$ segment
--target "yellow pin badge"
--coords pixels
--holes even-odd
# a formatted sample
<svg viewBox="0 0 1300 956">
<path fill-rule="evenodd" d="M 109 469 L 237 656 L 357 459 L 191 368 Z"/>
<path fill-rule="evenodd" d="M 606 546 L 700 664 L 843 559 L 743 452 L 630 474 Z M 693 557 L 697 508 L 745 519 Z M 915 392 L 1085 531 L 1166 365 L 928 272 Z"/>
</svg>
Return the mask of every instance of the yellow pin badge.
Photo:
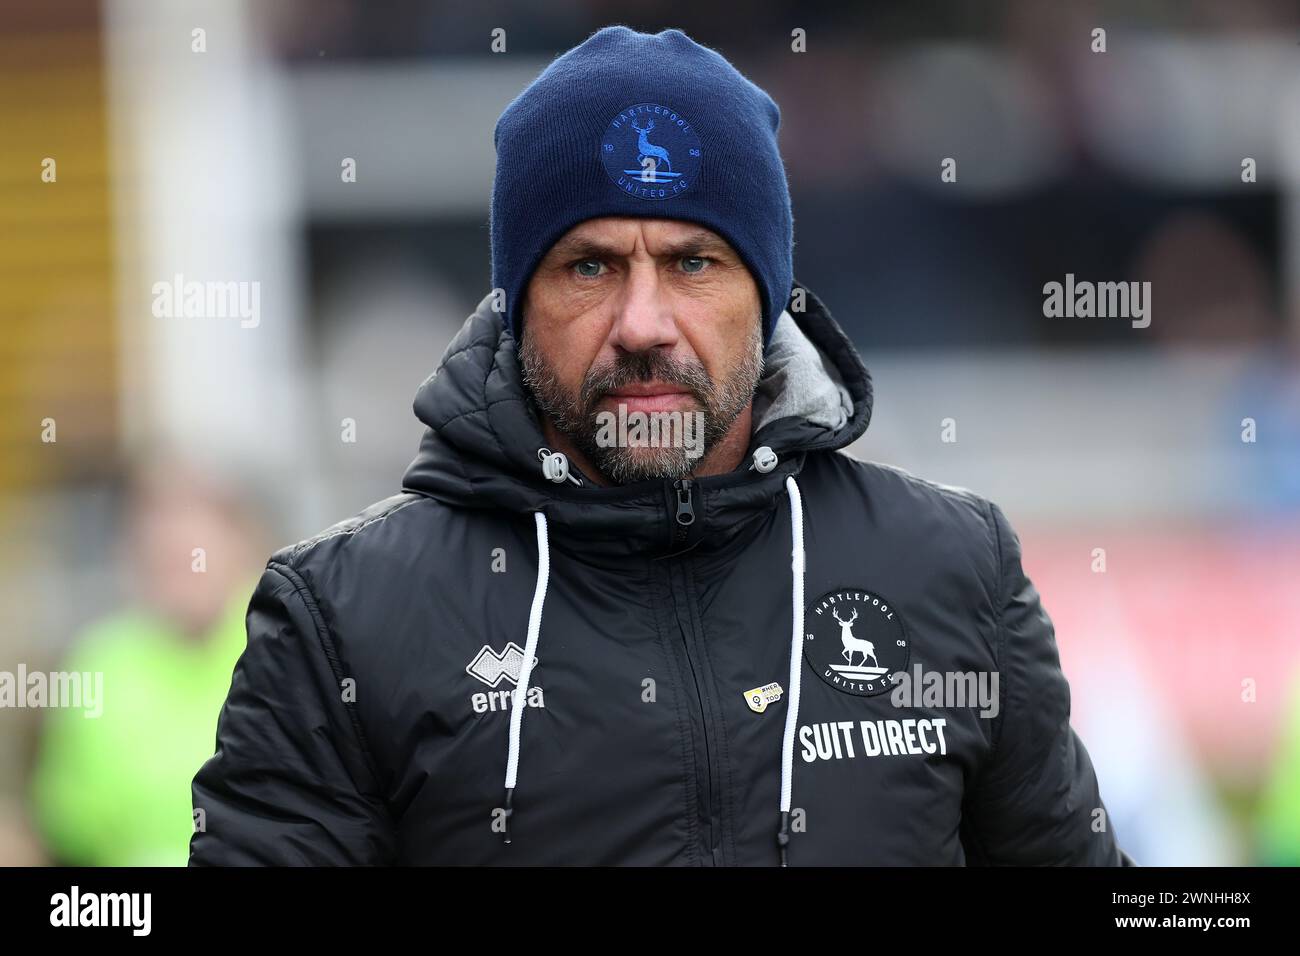
<svg viewBox="0 0 1300 956">
<path fill-rule="evenodd" d="M 775 703 L 781 699 L 783 692 L 781 685 L 777 682 L 773 682 L 744 692 L 746 702 L 750 709 L 756 713 L 763 713 L 769 704 Z"/>
</svg>

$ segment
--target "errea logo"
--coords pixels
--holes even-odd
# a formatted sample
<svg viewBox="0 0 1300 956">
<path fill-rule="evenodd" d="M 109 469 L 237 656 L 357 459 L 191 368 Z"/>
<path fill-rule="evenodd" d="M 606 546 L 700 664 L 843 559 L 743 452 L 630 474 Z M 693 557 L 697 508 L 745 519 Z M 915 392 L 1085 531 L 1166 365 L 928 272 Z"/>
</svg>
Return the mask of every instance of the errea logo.
<svg viewBox="0 0 1300 956">
<path fill-rule="evenodd" d="M 490 693 L 478 692 L 471 695 L 470 701 L 473 711 L 477 714 L 510 710 L 513 700 L 513 695 L 520 692 L 517 685 L 525 658 L 524 649 L 510 641 L 500 654 L 487 644 L 482 647 L 465 669 L 468 674 L 494 690 Z M 529 707 L 545 708 L 543 688 L 533 685 L 528 688 L 526 702 Z M 495 689 L 504 682 L 515 689 Z M 537 658 L 533 659 L 534 674 L 537 664 Z"/>
</svg>

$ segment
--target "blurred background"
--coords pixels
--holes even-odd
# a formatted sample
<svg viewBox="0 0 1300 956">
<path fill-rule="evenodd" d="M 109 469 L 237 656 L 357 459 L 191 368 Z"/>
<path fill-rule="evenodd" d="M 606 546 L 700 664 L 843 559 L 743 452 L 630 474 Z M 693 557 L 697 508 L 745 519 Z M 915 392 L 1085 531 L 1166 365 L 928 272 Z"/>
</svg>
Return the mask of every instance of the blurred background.
<svg viewBox="0 0 1300 956">
<path fill-rule="evenodd" d="M 824 300 L 862 352 L 877 385 L 874 423 L 852 452 L 984 494 L 1003 506 L 1024 541 L 1026 567 L 1053 618 L 1073 698 L 1073 723 L 1090 749 L 1119 841 L 1141 864 L 1300 864 L 1300 13 L 1293 1 L 769 3 L 743 9 L 671 0 L 364 4 L 358 0 L 51 0 L 0 6 L 0 674 L 60 670 L 104 675 L 102 715 L 67 707 L 0 706 L 0 864 L 184 864 L 191 827 L 189 781 L 213 748 L 216 718 L 243 641 L 243 611 L 266 556 L 394 492 L 422 434 L 410 401 L 460 324 L 490 287 L 487 222 L 495 119 L 552 58 L 611 22 L 654 32 L 674 25 L 721 51 L 778 101 L 796 222 L 796 277 Z M 1043 285 L 1066 278 L 1152 283 L 1152 321 L 1044 317 Z M 257 283 L 258 320 L 168 314 L 154 286 L 191 281 Z M 956 160 L 956 182 L 940 181 L 944 159 Z M 806 30 L 806 52 L 792 52 L 792 30 Z"/>
</svg>

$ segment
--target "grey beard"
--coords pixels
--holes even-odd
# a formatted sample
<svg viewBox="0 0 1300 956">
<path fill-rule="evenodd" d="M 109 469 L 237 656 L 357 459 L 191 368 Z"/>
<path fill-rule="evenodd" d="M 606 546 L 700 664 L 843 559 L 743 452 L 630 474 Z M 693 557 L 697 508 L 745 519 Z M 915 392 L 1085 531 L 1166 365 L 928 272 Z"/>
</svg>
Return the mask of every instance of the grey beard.
<svg viewBox="0 0 1300 956">
<path fill-rule="evenodd" d="M 654 479 L 678 479 L 690 476 L 710 450 L 724 437 L 751 400 L 763 370 L 760 323 L 756 323 L 742 362 L 725 382 L 713 383 L 700 363 L 684 363 L 655 352 L 630 353 L 615 364 L 596 367 L 588 373 L 577 396 L 564 388 L 532 343 L 525 324 L 520 345 L 521 375 L 536 404 L 562 434 L 611 482 L 619 485 Z M 685 447 L 605 446 L 596 441 L 600 426 L 596 405 L 606 393 L 627 384 L 655 379 L 684 386 L 695 397 L 694 406 L 683 411 L 683 416 L 703 411 L 703 452 L 693 457 Z"/>
</svg>

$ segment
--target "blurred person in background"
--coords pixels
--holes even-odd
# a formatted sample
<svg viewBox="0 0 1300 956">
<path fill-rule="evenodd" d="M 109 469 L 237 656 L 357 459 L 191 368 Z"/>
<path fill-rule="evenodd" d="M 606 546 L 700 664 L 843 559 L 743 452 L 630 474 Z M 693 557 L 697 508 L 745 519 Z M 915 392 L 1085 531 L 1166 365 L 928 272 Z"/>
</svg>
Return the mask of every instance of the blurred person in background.
<svg viewBox="0 0 1300 956">
<path fill-rule="evenodd" d="M 184 865 L 194 822 L 190 805 L 190 783 L 195 769 L 211 752 L 217 719 L 235 663 L 244 646 L 244 616 L 263 544 L 239 491 L 211 478 L 210 471 L 175 459 L 143 466 L 131 479 L 122 560 L 137 594 L 127 606 L 92 623 L 74 644 L 61 669 L 103 674 L 102 715 L 90 719 L 77 709 L 50 710 L 45 722 L 32 785 L 33 818 L 53 861 L 68 865 Z"/>
</svg>

